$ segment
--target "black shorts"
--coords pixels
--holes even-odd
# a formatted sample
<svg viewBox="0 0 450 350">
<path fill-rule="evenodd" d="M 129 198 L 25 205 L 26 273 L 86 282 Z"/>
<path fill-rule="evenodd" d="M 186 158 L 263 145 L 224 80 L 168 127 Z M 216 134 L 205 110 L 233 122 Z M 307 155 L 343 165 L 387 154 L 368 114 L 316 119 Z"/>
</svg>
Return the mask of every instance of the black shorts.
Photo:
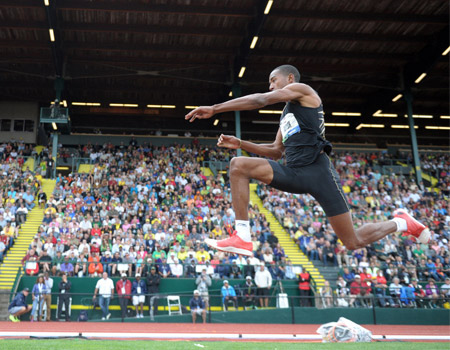
<svg viewBox="0 0 450 350">
<path fill-rule="evenodd" d="M 265 297 L 269 295 L 269 288 L 257 288 L 257 295 L 263 297 Z"/>
<path fill-rule="evenodd" d="M 331 217 L 348 212 L 349 208 L 347 201 L 339 182 L 339 176 L 328 156 L 324 153 L 320 154 L 315 162 L 306 166 L 295 168 L 285 166 L 269 159 L 274 174 L 272 182 L 268 185 L 282 191 L 297 194 L 310 194 L 317 200 L 324 210 L 327 216 Z"/>
</svg>

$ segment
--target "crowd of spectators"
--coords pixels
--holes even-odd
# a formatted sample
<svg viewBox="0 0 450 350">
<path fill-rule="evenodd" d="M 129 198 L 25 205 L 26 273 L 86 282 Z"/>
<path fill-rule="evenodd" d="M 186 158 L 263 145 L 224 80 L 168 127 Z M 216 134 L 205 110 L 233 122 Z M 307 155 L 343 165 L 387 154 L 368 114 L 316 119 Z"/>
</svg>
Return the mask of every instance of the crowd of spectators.
<svg viewBox="0 0 450 350">
<path fill-rule="evenodd" d="M 202 161 L 230 161 L 234 151 L 201 146 L 196 142 L 191 146 L 177 145 L 157 147 L 144 143 L 140 146 L 133 138 L 128 145 L 85 145 L 76 151 L 82 157 L 89 157 L 93 166 L 90 174 L 58 174 L 55 190 L 45 203 L 45 217 L 23 261 L 38 261 L 39 271 L 29 270 L 30 275 L 45 271 L 55 276 L 66 273 L 70 276 L 101 276 L 104 271 L 111 276 L 120 276 L 125 273 L 129 277 L 139 274 L 146 277 L 154 266 L 161 278 L 198 277 L 204 265 L 211 278 L 232 279 L 255 275 L 255 268 L 261 261 L 267 264 L 274 279 L 296 278 L 295 268 L 286 259 L 285 254 L 265 217 L 255 208 L 250 208 L 255 256 L 247 259 L 238 255 L 211 251 L 204 242 L 206 237 L 226 238 L 233 229 L 234 213 L 231 207 L 231 194 L 229 184 L 221 175 L 207 177 L 201 172 Z"/>
<path fill-rule="evenodd" d="M 27 157 L 31 156 L 33 151 L 32 147 L 22 142 L 11 142 L 0 144 L 0 263 L 8 250 L 13 244 L 18 235 L 20 225 L 25 222 L 28 213 L 35 205 L 34 200 L 39 191 L 42 177 L 38 174 L 36 175 L 32 170 L 27 167 L 23 168 Z"/>
<path fill-rule="evenodd" d="M 225 238 L 233 231 L 234 213 L 231 206 L 231 194 L 228 180 L 220 175 L 207 177 L 201 172 L 202 161 L 230 161 L 235 151 L 199 145 L 196 140 L 191 147 L 177 144 L 159 147 L 132 139 L 128 145 L 115 146 L 111 144 L 80 146 L 77 152 L 82 157 L 90 158 L 93 168 L 90 174 L 58 174 L 55 192 L 45 201 L 45 218 L 23 261 L 34 260 L 39 261 L 39 270 L 54 275 L 66 273 L 70 276 L 101 276 L 104 271 L 113 276 L 147 276 L 153 266 L 161 278 L 198 277 L 204 266 L 210 278 L 228 279 L 254 277 L 260 263 L 264 263 L 274 280 L 287 279 L 297 280 L 301 270 L 292 265 L 271 229 L 268 221 L 256 205 L 250 205 L 249 210 L 254 256 L 250 258 L 210 250 L 204 243 L 206 237 Z M 438 190 L 429 190 L 422 184 L 416 185 L 410 176 L 382 175 L 377 165 L 389 164 L 392 158 L 385 154 L 355 153 L 338 153 L 333 156 L 335 166 L 341 177 L 341 184 L 351 207 L 355 226 L 376 220 L 388 220 L 395 208 L 406 208 L 432 229 L 432 240 L 429 245 L 416 244 L 410 237 L 392 235 L 363 249 L 348 252 L 337 238 L 327 221 L 322 209 L 312 196 L 283 193 L 264 185 L 258 185 L 258 193 L 265 207 L 273 212 L 297 243 L 300 249 L 312 259 L 328 265 L 349 269 L 355 276 L 346 282 L 349 295 L 354 278 L 369 271 L 373 281 L 380 270 L 389 285 L 397 276 L 402 286 L 409 285 L 415 277 L 422 283 L 430 278 L 440 282 L 450 275 L 448 193 L 450 188 L 449 173 L 449 156 L 426 155 L 426 165 L 440 172 Z"/>
</svg>

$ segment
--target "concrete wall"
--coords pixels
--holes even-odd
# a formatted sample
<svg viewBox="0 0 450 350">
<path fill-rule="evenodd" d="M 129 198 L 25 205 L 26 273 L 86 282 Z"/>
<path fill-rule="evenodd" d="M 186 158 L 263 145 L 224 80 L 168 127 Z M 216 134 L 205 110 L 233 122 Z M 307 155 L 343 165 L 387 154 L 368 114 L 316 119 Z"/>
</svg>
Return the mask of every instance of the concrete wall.
<svg viewBox="0 0 450 350">
<path fill-rule="evenodd" d="M 1 120 L 8 119 L 12 121 L 10 131 L 6 131 L 0 130 L 0 142 L 18 141 L 22 141 L 26 143 L 36 143 L 37 131 L 39 123 L 39 107 L 38 103 L 32 102 L 22 102 L 0 101 L 0 126 L 1 124 Z M 15 132 L 13 126 L 15 120 L 32 120 L 34 124 L 32 132 Z"/>
</svg>

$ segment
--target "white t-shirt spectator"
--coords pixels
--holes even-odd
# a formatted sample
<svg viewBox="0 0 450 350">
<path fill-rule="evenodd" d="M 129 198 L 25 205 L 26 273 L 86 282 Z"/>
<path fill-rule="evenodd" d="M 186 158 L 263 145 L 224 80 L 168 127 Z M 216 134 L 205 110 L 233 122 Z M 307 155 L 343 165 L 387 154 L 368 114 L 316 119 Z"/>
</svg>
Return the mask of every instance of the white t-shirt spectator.
<svg viewBox="0 0 450 350">
<path fill-rule="evenodd" d="M 272 284 L 272 277 L 270 273 L 267 269 L 263 269 L 265 270 L 263 271 L 258 270 L 255 275 L 255 283 L 258 288 L 267 288 L 271 286 Z"/>
<path fill-rule="evenodd" d="M 106 298 L 112 297 L 111 296 L 111 291 L 114 290 L 114 286 L 113 281 L 109 278 L 106 279 L 102 278 L 97 283 L 95 288 L 98 289 L 98 294 Z"/>
<path fill-rule="evenodd" d="M 180 277 L 183 275 L 183 267 L 182 265 L 178 263 L 175 263 L 170 265 L 171 273 L 173 276 Z"/>
</svg>

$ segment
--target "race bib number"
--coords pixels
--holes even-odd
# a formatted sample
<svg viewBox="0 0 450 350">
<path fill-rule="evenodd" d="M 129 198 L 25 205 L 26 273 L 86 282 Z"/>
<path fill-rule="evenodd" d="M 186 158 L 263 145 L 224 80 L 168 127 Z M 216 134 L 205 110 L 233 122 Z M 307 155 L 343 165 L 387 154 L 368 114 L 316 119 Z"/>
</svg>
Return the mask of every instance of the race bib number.
<svg viewBox="0 0 450 350">
<path fill-rule="evenodd" d="M 291 136 L 299 132 L 300 132 L 300 127 L 293 113 L 289 113 L 285 115 L 280 124 L 280 128 L 282 135 L 282 142 L 284 143 Z"/>
</svg>

